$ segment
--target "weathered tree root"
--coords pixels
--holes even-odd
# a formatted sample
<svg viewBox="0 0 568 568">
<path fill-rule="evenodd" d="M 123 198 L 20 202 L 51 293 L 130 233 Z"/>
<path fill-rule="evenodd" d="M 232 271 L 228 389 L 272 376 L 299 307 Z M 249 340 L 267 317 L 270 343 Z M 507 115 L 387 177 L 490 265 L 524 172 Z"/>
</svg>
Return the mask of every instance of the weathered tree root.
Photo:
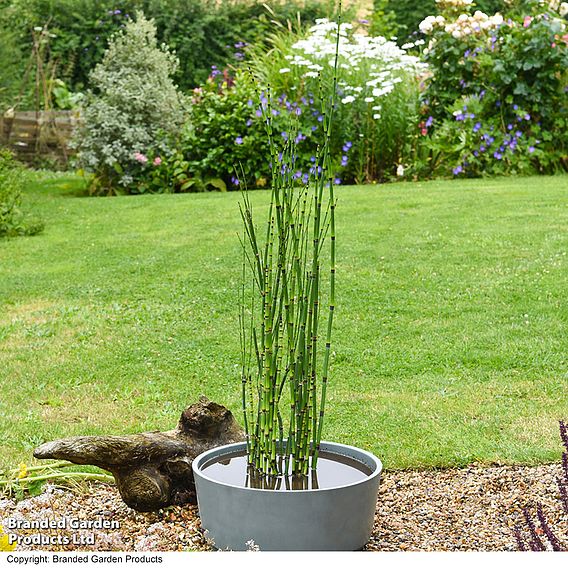
<svg viewBox="0 0 568 568">
<path fill-rule="evenodd" d="M 173 504 L 196 503 L 195 487 L 191 466 L 194 458 L 203 451 L 222 445 L 244 440 L 243 432 L 230 411 L 223 406 L 202 397 L 198 402 L 188 407 L 182 414 L 176 429 L 166 432 L 152 432 L 122 436 L 85 436 L 68 438 L 43 444 L 34 451 L 34 457 L 41 459 L 61 459 L 84 465 L 93 465 L 111 472 L 116 481 L 121 497 L 128 506 L 139 511 L 153 511 Z"/>
</svg>

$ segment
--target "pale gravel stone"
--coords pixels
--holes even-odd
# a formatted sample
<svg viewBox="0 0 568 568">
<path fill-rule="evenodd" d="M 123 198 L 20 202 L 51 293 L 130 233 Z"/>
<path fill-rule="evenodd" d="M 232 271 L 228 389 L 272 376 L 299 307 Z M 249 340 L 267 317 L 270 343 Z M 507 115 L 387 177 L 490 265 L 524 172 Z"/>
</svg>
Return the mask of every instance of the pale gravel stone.
<svg viewBox="0 0 568 568">
<path fill-rule="evenodd" d="M 562 512 L 555 478 L 560 475 L 560 464 L 534 466 L 498 466 L 494 467 L 472 466 L 462 469 L 385 472 L 381 481 L 373 534 L 365 550 L 397 551 L 402 550 L 426 551 L 445 550 L 498 551 L 517 550 L 512 528 L 517 524 L 522 524 L 522 507 L 541 502 L 547 517 L 560 536 L 567 534 L 568 516 Z M 184 550 L 209 550 L 211 546 L 204 538 L 195 506 L 174 507 L 155 513 L 138 513 L 128 508 L 121 500 L 115 487 L 100 483 L 86 486 L 78 493 L 48 486 L 41 495 L 17 503 L 7 500 L 0 500 L 0 523 L 8 517 L 31 520 L 67 518 L 118 520 L 121 525 L 120 530 L 80 530 L 79 534 L 96 533 L 95 546 L 68 545 L 56 547 L 20 546 L 19 550 L 169 551 Z M 67 530 L 50 533 L 71 535 L 73 531 Z M 28 534 L 36 531 L 19 531 Z"/>
</svg>

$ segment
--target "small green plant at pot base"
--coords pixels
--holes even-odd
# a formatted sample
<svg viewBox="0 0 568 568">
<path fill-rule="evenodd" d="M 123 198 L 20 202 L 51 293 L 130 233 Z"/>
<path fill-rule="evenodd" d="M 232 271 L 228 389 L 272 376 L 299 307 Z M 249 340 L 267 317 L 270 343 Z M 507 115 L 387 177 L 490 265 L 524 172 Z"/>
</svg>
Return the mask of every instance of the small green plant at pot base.
<svg viewBox="0 0 568 568">
<path fill-rule="evenodd" d="M 27 172 L 24 166 L 15 159 L 12 153 L 7 150 L 0 150 L 0 237 L 6 236 L 33 235 L 41 232 L 45 225 L 39 220 L 25 215 L 21 210 L 22 194 L 27 178 Z"/>
<path fill-rule="evenodd" d="M 77 465 L 66 461 L 58 461 L 37 466 L 32 466 L 22 463 L 16 468 L 6 471 L 0 471 L 0 497 L 20 499 L 41 494 L 44 483 L 72 484 L 73 482 L 94 480 L 109 483 L 114 483 L 114 477 L 99 470 L 99 473 L 80 471 L 76 471 Z M 71 472 L 69 468 L 75 468 Z"/>
<path fill-rule="evenodd" d="M 245 189 L 240 204 L 242 223 L 242 285 L 240 293 L 241 386 L 245 442 L 215 448 L 198 456 L 192 464 L 202 525 L 219 548 L 244 549 L 246 541 L 253 539 L 261 550 L 355 550 L 364 546 L 371 533 L 382 464 L 373 455 L 353 447 L 322 441 L 335 306 L 336 240 L 334 175 L 332 170 L 331 143 L 337 88 L 337 66 L 340 27 L 338 23 L 332 82 L 320 82 L 322 135 L 312 168 L 305 182 L 296 176 L 298 120 L 289 123 L 287 130 L 290 134 L 283 143 L 273 127 L 273 109 L 276 104 L 269 85 L 264 93 L 259 93 L 260 111 L 265 122 L 272 169 L 270 202 L 264 223 L 257 227 L 252 195 Z M 349 528 L 345 528 L 345 518 L 349 518 Z"/>
</svg>

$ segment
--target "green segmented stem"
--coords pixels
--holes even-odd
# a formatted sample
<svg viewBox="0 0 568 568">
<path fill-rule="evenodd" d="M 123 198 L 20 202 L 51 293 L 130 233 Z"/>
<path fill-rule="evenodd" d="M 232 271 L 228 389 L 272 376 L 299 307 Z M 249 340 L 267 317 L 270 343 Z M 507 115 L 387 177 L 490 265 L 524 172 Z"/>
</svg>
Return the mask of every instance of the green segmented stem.
<svg viewBox="0 0 568 568">
<path fill-rule="evenodd" d="M 272 167 L 271 195 L 263 240 L 258 237 L 249 193 L 244 188 L 240 211 L 244 229 L 241 243 L 243 254 L 239 323 L 241 347 L 242 408 L 246 433 L 250 479 L 260 479 L 258 487 L 277 487 L 281 482 L 269 480 L 280 474 L 294 474 L 306 488 L 308 471 L 316 469 L 322 436 L 329 372 L 335 299 L 336 247 L 335 212 L 336 204 L 333 186 L 331 151 L 332 122 L 336 98 L 339 49 L 339 17 L 332 90 L 330 97 L 325 95 L 320 76 L 320 97 L 322 101 L 323 134 L 307 184 L 301 185 L 292 177 L 297 151 L 295 139 L 299 129 L 297 119 L 290 119 L 288 139 L 282 148 L 278 147 L 273 134 L 271 86 L 262 95 L 257 92 L 266 129 Z M 329 301 L 324 347 L 319 342 L 321 312 L 324 298 Z M 330 265 L 329 289 L 322 289 L 324 268 Z M 282 416 L 281 404 L 288 408 L 287 419 Z"/>
</svg>

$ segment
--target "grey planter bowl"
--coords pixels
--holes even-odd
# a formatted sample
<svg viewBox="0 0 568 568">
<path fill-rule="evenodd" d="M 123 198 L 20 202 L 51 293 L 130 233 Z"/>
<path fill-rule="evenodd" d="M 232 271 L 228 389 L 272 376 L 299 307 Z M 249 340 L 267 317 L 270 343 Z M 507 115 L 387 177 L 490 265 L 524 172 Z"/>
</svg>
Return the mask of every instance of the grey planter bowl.
<svg viewBox="0 0 568 568">
<path fill-rule="evenodd" d="M 372 454 L 354 447 L 328 442 L 321 442 L 322 451 L 358 460 L 370 469 L 371 474 L 363 480 L 351 484 L 329 488 L 294 491 L 273 491 L 226 484 L 207 476 L 202 470 L 203 465 L 246 449 L 246 443 L 225 445 L 202 453 L 192 462 L 202 526 L 217 549 L 247 550 L 247 541 L 252 540 L 263 551 L 348 551 L 359 550 L 367 543 L 372 530 L 382 463 Z"/>
</svg>

